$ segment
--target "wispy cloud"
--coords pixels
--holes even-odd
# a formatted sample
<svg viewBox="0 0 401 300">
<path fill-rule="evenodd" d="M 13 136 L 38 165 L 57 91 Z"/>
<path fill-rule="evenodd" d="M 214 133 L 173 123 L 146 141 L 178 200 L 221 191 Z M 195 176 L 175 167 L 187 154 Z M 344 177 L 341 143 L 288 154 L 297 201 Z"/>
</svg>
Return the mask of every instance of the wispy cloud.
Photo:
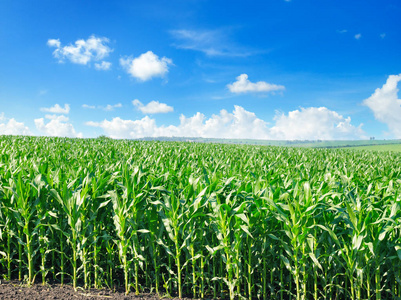
<svg viewBox="0 0 401 300">
<path fill-rule="evenodd" d="M 82 107 L 86 109 L 100 109 L 106 111 L 112 111 L 116 108 L 121 108 L 122 106 L 121 102 L 113 105 L 109 104 L 105 105 L 107 106 L 97 106 L 93 105 L 83 104 Z"/>
<path fill-rule="evenodd" d="M 83 104 L 82 107 L 88 109 L 94 109 L 97 107 L 92 105 Z"/>
<path fill-rule="evenodd" d="M 380 36 L 383 40 L 386 36 L 386 33 L 382 33 L 381 35 L 380 33 Z"/>
<path fill-rule="evenodd" d="M 194 30 L 181 29 L 177 30 L 171 30 L 170 33 L 177 42 L 172 45 L 177 48 L 198 51 L 210 56 L 219 56 L 244 57 L 249 56 L 255 53 L 255 51 L 250 51 L 229 41 L 228 33 L 224 30 Z"/>
<path fill-rule="evenodd" d="M 347 29 L 343 29 L 341 30 L 337 30 L 337 33 L 343 34 L 348 32 L 348 30 Z"/>
<path fill-rule="evenodd" d="M 102 61 L 101 63 L 95 63 L 95 69 L 100 70 L 110 70 L 112 64 L 111 63 L 106 61 Z"/>
<path fill-rule="evenodd" d="M 362 34 L 360 33 L 356 34 L 355 33 L 354 37 L 357 41 L 358 40 L 362 37 Z"/>
<path fill-rule="evenodd" d="M 104 110 L 107 111 L 111 111 L 115 109 L 113 108 L 121 108 L 122 106 L 122 104 L 120 103 L 116 103 L 118 104 L 112 105 L 108 104 L 107 106 L 103 107 L 100 108 Z"/>
</svg>

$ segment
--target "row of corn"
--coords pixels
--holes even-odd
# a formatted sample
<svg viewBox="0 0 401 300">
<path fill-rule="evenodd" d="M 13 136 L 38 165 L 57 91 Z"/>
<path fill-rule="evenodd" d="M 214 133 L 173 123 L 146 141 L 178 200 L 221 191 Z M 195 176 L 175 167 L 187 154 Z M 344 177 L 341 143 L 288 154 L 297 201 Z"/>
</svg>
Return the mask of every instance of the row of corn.
<svg viewBox="0 0 401 300">
<path fill-rule="evenodd" d="M 5 280 L 18 279 L 28 284 L 54 282 L 87 288 L 124 286 L 127 293 L 153 292 L 164 295 L 188 296 L 198 298 L 325 299 L 401 299 L 401 154 L 337 150 L 162 142 L 117 141 L 105 138 L 93 139 L 77 139 L 0 136 L 0 274 Z"/>
</svg>

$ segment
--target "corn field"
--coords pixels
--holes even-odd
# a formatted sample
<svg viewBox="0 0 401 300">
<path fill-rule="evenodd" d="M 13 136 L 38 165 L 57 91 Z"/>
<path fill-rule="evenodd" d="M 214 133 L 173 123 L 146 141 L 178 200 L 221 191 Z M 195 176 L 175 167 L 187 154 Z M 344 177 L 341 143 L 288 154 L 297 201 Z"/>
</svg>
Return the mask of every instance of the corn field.
<svg viewBox="0 0 401 300">
<path fill-rule="evenodd" d="M 162 296 L 171 295 L 182 297 L 240 299 L 401 299 L 401 155 L 395 153 L 253 146 L 159 142 L 118 141 L 107 139 L 76 139 L 0 136 L 0 274 L 5 280 L 17 279 L 27 284 L 53 282 L 87 288 L 124 286 L 126 293 L 154 292 Z"/>
</svg>

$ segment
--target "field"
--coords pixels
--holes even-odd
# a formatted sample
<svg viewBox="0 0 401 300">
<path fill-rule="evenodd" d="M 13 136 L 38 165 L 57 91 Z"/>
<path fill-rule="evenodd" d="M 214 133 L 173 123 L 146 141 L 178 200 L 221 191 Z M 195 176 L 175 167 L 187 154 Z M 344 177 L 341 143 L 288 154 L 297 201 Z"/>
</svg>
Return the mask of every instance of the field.
<svg viewBox="0 0 401 300">
<path fill-rule="evenodd" d="M 389 144 L 387 145 L 378 145 L 364 146 L 348 147 L 348 149 L 356 150 L 360 150 L 379 151 L 386 151 L 401 152 L 401 144 Z"/>
<path fill-rule="evenodd" d="M 358 147 L 386 145 L 398 147 L 401 147 L 401 139 L 383 140 L 309 140 L 267 140 L 245 139 L 234 139 L 212 138 L 200 138 L 178 137 L 159 137 L 157 138 L 147 138 L 139 139 L 139 141 L 154 141 L 177 142 L 194 142 L 207 143 L 251 145 L 270 146 L 298 147 L 313 148 L 349 148 Z"/>
<path fill-rule="evenodd" d="M 164 296 L 204 298 L 321 299 L 401 299 L 401 153 L 361 151 L 337 149 L 318 149 L 240 145 L 98 139 L 73 139 L 0 136 L 0 275 L 7 280 L 19 280 L 26 284 L 54 282 L 83 289 L 120 286 L 131 295 L 149 291 Z"/>
</svg>

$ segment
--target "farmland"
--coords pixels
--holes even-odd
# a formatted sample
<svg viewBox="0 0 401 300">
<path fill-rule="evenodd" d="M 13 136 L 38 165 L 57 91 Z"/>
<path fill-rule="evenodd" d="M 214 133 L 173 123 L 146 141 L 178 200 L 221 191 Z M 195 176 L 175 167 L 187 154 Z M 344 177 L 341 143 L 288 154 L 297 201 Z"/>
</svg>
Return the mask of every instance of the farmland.
<svg viewBox="0 0 401 300">
<path fill-rule="evenodd" d="M 154 292 L 161 295 L 189 296 L 197 298 L 233 298 L 238 297 L 270 299 L 401 299 L 401 153 L 257 146 L 98 139 L 74 139 L 1 136 L 0 141 L 0 273 L 4 279 L 17 279 L 26 283 L 54 281 L 82 288 L 123 286 L 127 293 Z"/>
<path fill-rule="evenodd" d="M 379 151 L 384 151 L 401 152 L 401 144 L 390 144 L 386 145 L 379 145 L 363 146 L 359 146 L 349 147 L 348 149 L 356 150 L 360 150 Z"/>
</svg>

